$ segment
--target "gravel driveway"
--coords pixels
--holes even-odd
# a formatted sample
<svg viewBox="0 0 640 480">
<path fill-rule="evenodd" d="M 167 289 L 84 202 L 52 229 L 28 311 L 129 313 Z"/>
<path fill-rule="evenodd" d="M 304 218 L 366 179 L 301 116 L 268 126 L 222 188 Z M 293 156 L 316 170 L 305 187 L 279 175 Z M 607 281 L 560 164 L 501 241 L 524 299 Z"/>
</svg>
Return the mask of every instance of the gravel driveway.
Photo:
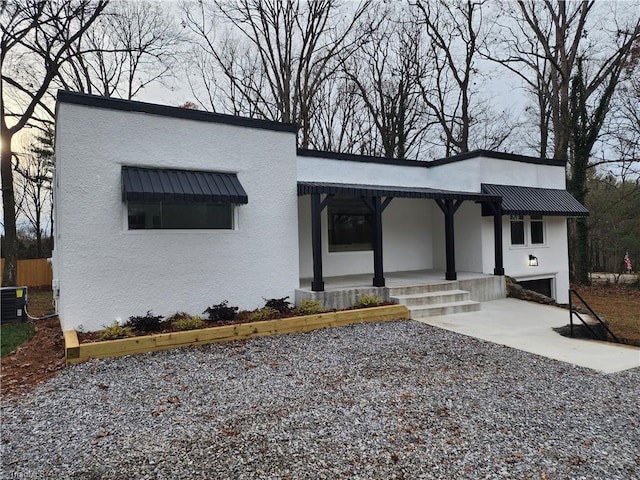
<svg viewBox="0 0 640 480">
<path fill-rule="evenodd" d="M 30 394 L 2 401 L 2 478 L 91 479 L 241 479 L 434 478 L 627 479 L 640 478 L 640 369 L 606 375 L 449 332 L 411 321 L 353 326 L 109 360 L 95 361 L 71 367 Z"/>
</svg>

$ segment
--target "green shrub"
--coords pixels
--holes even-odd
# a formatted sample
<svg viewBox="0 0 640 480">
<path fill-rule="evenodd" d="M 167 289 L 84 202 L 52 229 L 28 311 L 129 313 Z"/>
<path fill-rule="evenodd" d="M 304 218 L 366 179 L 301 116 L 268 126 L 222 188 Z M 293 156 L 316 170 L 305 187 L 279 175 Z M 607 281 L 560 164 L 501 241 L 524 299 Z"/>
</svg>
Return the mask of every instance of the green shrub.
<svg viewBox="0 0 640 480">
<path fill-rule="evenodd" d="M 269 320 L 277 317 L 279 314 L 278 310 L 270 307 L 262 307 L 264 308 L 257 309 L 251 312 L 248 316 L 248 321 L 260 321 Z"/>
<path fill-rule="evenodd" d="M 239 307 L 229 307 L 227 299 L 219 304 L 215 304 L 208 308 L 202 313 L 208 315 L 210 321 L 229 321 L 234 320 L 237 314 Z"/>
<path fill-rule="evenodd" d="M 134 336 L 133 329 L 128 326 L 124 326 L 120 325 L 117 321 L 113 321 L 115 322 L 110 326 L 105 326 L 103 330 L 100 335 L 100 340 L 112 340 L 121 338 L 125 338 Z"/>
<path fill-rule="evenodd" d="M 162 316 L 154 316 L 150 310 L 143 316 L 130 316 L 128 322 L 124 325 L 138 331 L 146 333 L 153 332 L 159 332 L 162 328 Z"/>
<path fill-rule="evenodd" d="M 165 319 L 166 322 L 172 324 L 179 320 L 188 319 L 192 317 L 193 316 L 185 312 L 175 312 L 175 313 L 169 316 Z"/>
<path fill-rule="evenodd" d="M 206 325 L 204 321 L 201 317 L 197 316 L 192 317 L 180 318 L 174 321 L 173 325 L 176 329 L 181 331 L 188 330 L 193 330 L 197 329 L 204 328 Z"/>
<path fill-rule="evenodd" d="M 324 310 L 320 303 L 316 300 L 307 299 L 303 299 L 300 303 L 295 309 L 298 314 L 305 315 L 310 315 L 315 314 L 322 313 Z"/>
<path fill-rule="evenodd" d="M 265 299 L 265 307 L 273 308 L 282 314 L 286 314 L 292 311 L 292 305 L 288 300 L 289 296 L 281 298 Z"/>
<path fill-rule="evenodd" d="M 363 295 L 354 303 L 353 308 L 365 308 L 374 307 L 378 306 L 382 304 L 382 299 L 376 296 L 368 295 Z"/>
</svg>

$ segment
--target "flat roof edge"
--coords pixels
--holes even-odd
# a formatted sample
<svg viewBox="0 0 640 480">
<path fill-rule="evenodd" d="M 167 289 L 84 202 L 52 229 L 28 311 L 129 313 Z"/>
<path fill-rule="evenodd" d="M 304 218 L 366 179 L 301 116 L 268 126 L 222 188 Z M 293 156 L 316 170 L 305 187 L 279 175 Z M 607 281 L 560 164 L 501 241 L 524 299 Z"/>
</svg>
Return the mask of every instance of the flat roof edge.
<svg viewBox="0 0 640 480">
<path fill-rule="evenodd" d="M 359 162 L 364 163 L 369 163 L 393 165 L 404 166 L 411 166 L 427 168 L 431 162 L 407 159 L 401 159 L 346 153 L 332 152 L 328 151 L 304 149 L 300 148 L 297 151 L 297 156 L 320 158 L 335 160 Z"/>
<path fill-rule="evenodd" d="M 93 95 L 63 90 L 58 90 L 57 95 L 57 102 L 72 104 L 137 113 L 145 113 L 167 117 L 217 123 L 282 132 L 297 133 L 297 126 L 291 123 L 286 123 L 268 120 L 240 117 L 231 115 L 184 108 L 116 98 Z"/>
<path fill-rule="evenodd" d="M 525 163 L 550 166 L 565 167 L 565 161 L 522 155 L 503 152 L 480 149 L 455 155 L 450 157 L 445 157 L 428 162 L 430 166 L 436 166 L 484 156 L 485 157 L 504 160 L 508 160 Z"/>
</svg>

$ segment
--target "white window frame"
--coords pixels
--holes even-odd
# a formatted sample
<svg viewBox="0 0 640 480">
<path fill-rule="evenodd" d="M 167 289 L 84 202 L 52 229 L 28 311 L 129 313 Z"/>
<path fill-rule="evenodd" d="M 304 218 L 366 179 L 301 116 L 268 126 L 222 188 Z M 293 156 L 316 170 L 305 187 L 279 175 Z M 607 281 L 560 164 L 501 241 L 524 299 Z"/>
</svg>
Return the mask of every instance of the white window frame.
<svg viewBox="0 0 640 480">
<path fill-rule="evenodd" d="M 515 249 L 522 248 L 543 247 L 547 246 L 547 224 L 546 217 L 539 215 L 511 215 L 509 218 L 509 229 L 508 227 L 509 243 L 510 247 Z M 524 232 L 524 244 L 513 244 L 511 234 L 512 222 L 520 217 L 522 217 Z M 535 217 L 532 222 L 540 222 L 542 226 L 543 243 L 533 243 L 532 240 L 532 228 L 531 230 L 532 217 Z"/>
</svg>

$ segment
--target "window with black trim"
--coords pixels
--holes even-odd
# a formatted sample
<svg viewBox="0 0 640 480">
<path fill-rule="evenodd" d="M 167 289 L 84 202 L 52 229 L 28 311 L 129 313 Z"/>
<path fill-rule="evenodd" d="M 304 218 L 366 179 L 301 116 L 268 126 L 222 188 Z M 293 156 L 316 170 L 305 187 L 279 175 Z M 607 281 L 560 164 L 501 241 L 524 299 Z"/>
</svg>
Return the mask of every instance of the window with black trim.
<svg viewBox="0 0 640 480">
<path fill-rule="evenodd" d="M 142 202 L 128 201 L 127 205 L 128 211 L 128 226 L 129 230 L 144 229 L 233 229 L 233 205 L 229 203 L 188 203 L 166 202 Z"/>
<path fill-rule="evenodd" d="M 327 205 L 329 250 L 331 252 L 368 251 L 373 249 L 373 215 L 369 209 L 360 198 L 354 198 L 337 196 Z"/>
<path fill-rule="evenodd" d="M 524 217 L 521 215 L 512 215 L 510 225 L 511 223 L 511 245 L 525 245 L 525 234 Z"/>
<path fill-rule="evenodd" d="M 544 224 L 542 216 L 530 216 L 530 239 L 532 245 L 540 244 L 544 244 Z"/>
<path fill-rule="evenodd" d="M 544 220 L 543 216 L 534 216 L 512 215 L 510 218 L 510 226 L 511 246 L 545 245 L 545 235 Z"/>
</svg>

